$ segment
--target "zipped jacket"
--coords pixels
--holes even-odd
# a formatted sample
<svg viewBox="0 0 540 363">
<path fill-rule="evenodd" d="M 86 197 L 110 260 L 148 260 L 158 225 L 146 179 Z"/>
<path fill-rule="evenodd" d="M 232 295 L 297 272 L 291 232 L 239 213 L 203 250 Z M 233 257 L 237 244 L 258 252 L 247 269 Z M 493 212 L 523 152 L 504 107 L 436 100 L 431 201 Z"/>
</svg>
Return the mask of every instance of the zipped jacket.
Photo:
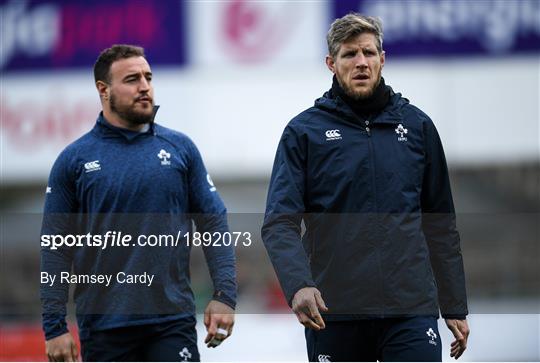
<svg viewBox="0 0 540 363">
<path fill-rule="evenodd" d="M 263 239 L 289 305 L 297 290 L 313 285 L 319 289 L 329 309 L 328 319 L 431 315 L 438 316 L 440 310 L 444 318 L 463 318 L 468 314 L 462 257 L 447 167 L 442 145 L 435 126 L 428 116 L 399 94 L 392 91 L 389 103 L 380 113 L 367 119 L 361 119 L 338 97 L 328 92 L 311 107 L 291 120 L 283 132 L 276 154 L 268 193 L 265 219 L 262 229 Z M 302 232 L 302 220 L 306 228 Z"/>
</svg>

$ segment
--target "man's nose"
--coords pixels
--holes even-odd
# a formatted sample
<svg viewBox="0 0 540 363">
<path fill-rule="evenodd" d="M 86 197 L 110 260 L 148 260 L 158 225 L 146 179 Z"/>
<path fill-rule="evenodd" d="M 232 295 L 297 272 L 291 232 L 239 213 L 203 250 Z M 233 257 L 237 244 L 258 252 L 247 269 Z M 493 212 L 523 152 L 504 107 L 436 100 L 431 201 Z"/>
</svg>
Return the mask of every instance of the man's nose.
<svg viewBox="0 0 540 363">
<path fill-rule="evenodd" d="M 150 89 L 150 84 L 148 80 L 142 76 L 141 81 L 139 84 L 139 90 L 142 92 L 148 92 Z"/>
<path fill-rule="evenodd" d="M 355 67 L 358 68 L 364 68 L 368 66 L 367 62 L 367 58 L 362 54 L 360 53 L 355 59 Z"/>
</svg>

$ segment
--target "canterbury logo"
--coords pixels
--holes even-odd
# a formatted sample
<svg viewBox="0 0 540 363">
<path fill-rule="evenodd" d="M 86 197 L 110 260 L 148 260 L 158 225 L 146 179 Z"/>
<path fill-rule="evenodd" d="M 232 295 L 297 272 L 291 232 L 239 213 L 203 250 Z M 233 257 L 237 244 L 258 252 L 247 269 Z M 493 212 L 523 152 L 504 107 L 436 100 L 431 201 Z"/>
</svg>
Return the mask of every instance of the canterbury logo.
<svg viewBox="0 0 540 363">
<path fill-rule="evenodd" d="M 340 130 L 336 129 L 332 130 L 328 130 L 325 132 L 326 140 L 328 141 L 333 140 L 337 140 L 342 138 L 340 132 Z"/>
<path fill-rule="evenodd" d="M 99 163 L 99 160 L 95 160 L 95 161 L 88 162 L 84 164 L 85 171 L 86 173 L 96 171 L 101 170 L 101 167 Z"/>
</svg>

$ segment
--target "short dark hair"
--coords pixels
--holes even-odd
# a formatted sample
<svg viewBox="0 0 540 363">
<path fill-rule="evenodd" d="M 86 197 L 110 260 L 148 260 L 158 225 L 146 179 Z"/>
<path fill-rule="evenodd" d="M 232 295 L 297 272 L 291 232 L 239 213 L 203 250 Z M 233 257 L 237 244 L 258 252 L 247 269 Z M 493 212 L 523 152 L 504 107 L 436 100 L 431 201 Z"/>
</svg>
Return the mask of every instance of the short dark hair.
<svg viewBox="0 0 540 363">
<path fill-rule="evenodd" d="M 329 31 L 327 34 L 327 42 L 329 54 L 333 57 L 337 56 L 339 50 L 343 42 L 345 42 L 354 37 L 363 33 L 371 33 L 375 36 L 376 42 L 376 48 L 380 54 L 383 50 L 382 45 L 383 39 L 382 21 L 378 18 L 372 17 L 353 12 L 346 15 L 341 18 L 337 19 L 332 23 Z"/>
<path fill-rule="evenodd" d="M 108 84 L 111 80 L 110 69 L 112 64 L 117 60 L 134 57 L 145 57 L 144 50 L 142 47 L 132 45 L 120 44 L 116 44 L 106 49 L 101 52 L 94 65 L 94 76 L 95 82 L 102 81 Z"/>
</svg>

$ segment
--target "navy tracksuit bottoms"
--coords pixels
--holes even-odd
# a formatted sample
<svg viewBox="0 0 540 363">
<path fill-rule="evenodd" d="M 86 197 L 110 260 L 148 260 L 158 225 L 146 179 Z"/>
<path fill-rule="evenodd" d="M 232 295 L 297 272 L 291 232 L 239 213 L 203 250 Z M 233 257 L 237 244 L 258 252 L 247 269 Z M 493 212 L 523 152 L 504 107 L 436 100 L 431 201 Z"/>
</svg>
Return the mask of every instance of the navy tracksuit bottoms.
<svg viewBox="0 0 540 363">
<path fill-rule="evenodd" d="M 408 318 L 395 318 L 337 321 L 326 321 L 326 328 L 320 331 L 306 329 L 305 333 L 309 360 L 313 362 L 356 361 L 433 361 L 438 362 L 442 361 L 441 341 L 437 325 L 437 318 L 424 316 Z"/>
<path fill-rule="evenodd" d="M 201 361 L 197 347 L 196 321 L 194 317 L 190 317 L 177 320 L 155 324 L 131 326 L 92 332 L 89 338 L 81 341 L 83 361 L 100 361 L 104 362 L 117 361 L 166 361 L 170 362 L 195 361 Z"/>
</svg>

